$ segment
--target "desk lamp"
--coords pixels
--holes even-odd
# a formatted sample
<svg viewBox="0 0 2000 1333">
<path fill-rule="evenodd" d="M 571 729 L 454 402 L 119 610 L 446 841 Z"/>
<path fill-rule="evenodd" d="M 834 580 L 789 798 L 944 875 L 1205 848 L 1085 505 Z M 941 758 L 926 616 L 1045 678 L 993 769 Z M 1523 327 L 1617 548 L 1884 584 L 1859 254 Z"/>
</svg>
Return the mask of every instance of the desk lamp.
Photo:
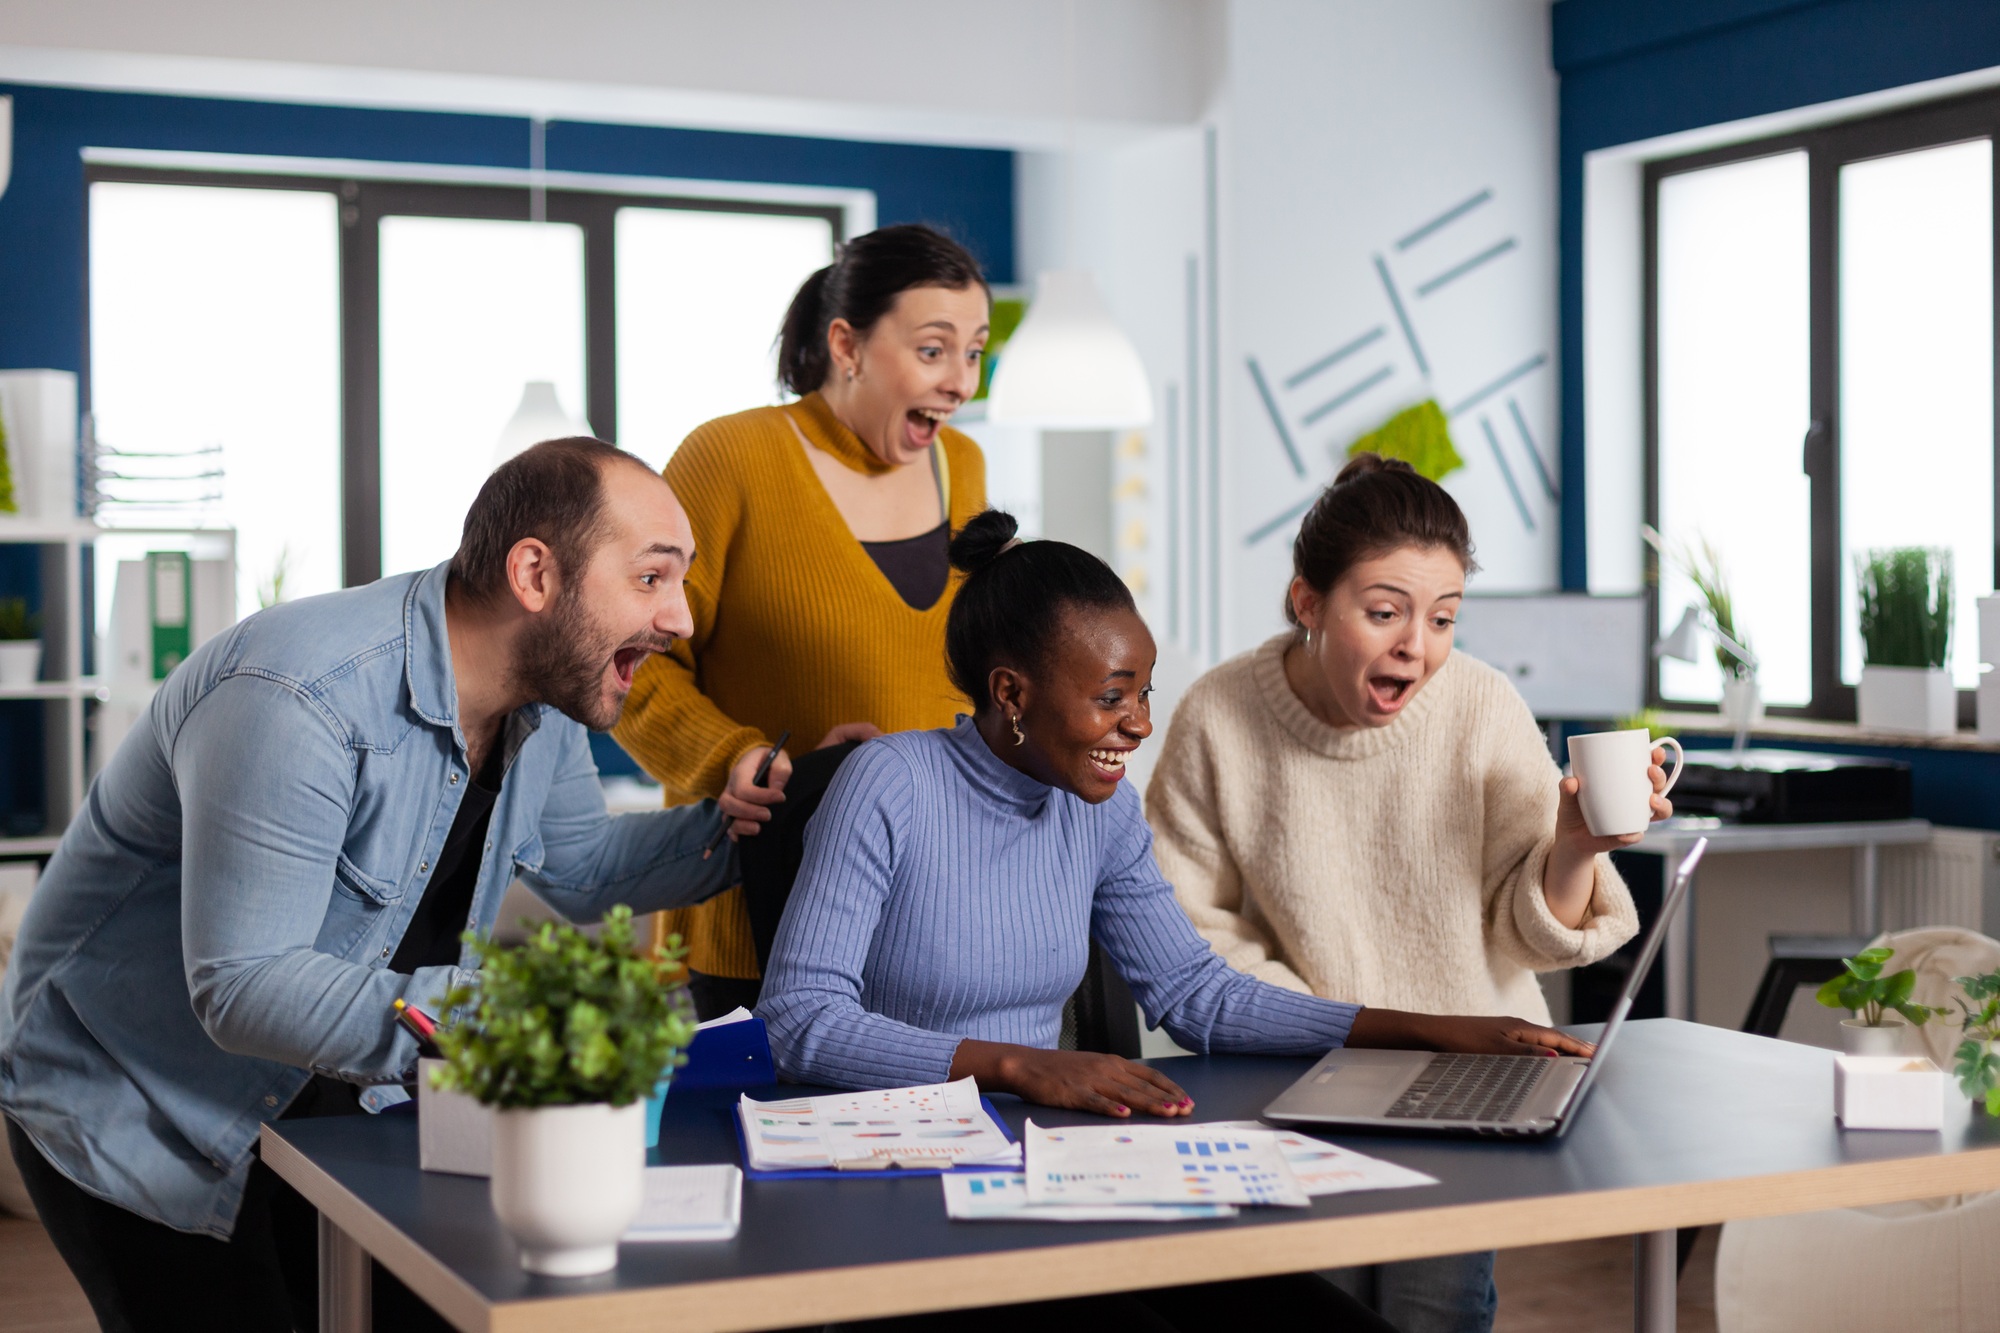
<svg viewBox="0 0 2000 1333">
<path fill-rule="evenodd" d="M 1697 604 L 1689 603 L 1674 629 L 1654 643 L 1651 654 L 1656 658 L 1669 657 L 1693 664 L 1699 661 L 1702 650 L 1700 634 L 1704 628 L 1714 636 L 1720 645 L 1746 665 L 1753 681 L 1760 663 L 1752 651 L 1723 630 L 1706 610 Z M 1737 717 L 1732 759 L 1740 760 L 1745 748 L 1754 710 L 1753 706 L 1742 709 Z"/>
</svg>

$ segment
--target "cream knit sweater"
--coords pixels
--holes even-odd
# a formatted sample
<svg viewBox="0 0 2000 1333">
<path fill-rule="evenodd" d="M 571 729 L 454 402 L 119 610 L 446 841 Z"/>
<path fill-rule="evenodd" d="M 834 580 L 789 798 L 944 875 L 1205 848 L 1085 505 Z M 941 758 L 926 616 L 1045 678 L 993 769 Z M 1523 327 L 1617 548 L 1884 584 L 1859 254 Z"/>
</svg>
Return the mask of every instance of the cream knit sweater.
<svg viewBox="0 0 2000 1333">
<path fill-rule="evenodd" d="M 1456 652 L 1385 728 L 1333 729 L 1311 715 L 1284 678 L 1285 634 L 1213 670 L 1190 687 L 1176 711 L 1146 798 L 1158 862 L 1197 928 L 1230 965 L 1265 980 L 1332 998 L 1407 1011 L 1515 1016 L 1546 1023 L 1550 1015 L 1533 973 L 1593 963 L 1634 935 L 1638 923 L 1628 890 L 1606 858 L 1600 857 L 1590 909 L 1580 929 L 1567 929 L 1547 908 L 1541 880 L 1553 839 L 1560 776 L 1525 703 L 1500 672 Z"/>
</svg>

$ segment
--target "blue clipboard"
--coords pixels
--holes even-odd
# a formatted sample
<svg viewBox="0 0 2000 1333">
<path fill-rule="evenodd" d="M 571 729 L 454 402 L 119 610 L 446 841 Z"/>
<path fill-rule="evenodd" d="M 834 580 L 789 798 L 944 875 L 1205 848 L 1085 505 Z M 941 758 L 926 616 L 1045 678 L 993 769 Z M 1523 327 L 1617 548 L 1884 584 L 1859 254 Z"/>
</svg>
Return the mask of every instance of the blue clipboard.
<svg viewBox="0 0 2000 1333">
<path fill-rule="evenodd" d="M 1019 1170 L 1017 1166 L 986 1164 L 949 1167 L 908 1167 L 899 1165 L 883 1168 L 844 1170 L 832 1168 L 811 1168 L 792 1170 L 761 1170 L 751 1166 L 741 1116 L 733 1106 L 731 1116 L 738 1139 L 744 1173 L 747 1179 L 763 1180 L 830 1179 L 834 1180 L 889 1179 L 940 1175 L 950 1173 L 984 1173 Z M 989 1099 L 982 1095 L 980 1101 L 983 1108 L 1010 1143 L 1017 1141 Z"/>
</svg>

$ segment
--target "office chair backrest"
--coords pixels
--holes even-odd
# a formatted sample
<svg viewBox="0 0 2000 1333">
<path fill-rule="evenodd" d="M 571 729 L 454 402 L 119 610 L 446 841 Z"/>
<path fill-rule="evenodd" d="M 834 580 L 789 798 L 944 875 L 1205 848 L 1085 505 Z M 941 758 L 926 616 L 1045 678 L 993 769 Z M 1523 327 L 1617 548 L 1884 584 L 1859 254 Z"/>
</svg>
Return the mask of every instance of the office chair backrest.
<svg viewBox="0 0 2000 1333">
<path fill-rule="evenodd" d="M 785 790 L 786 799 L 773 809 L 773 816 L 757 835 L 738 842 L 744 893 L 760 975 L 768 969 L 771 949 L 802 862 L 806 829 L 842 762 L 862 742 L 852 741 L 797 756 Z M 1138 1057 L 1139 1031 L 1136 1003 L 1121 977 L 1092 941 L 1085 977 L 1065 1006 L 1062 1040 L 1063 1047 Z"/>
</svg>

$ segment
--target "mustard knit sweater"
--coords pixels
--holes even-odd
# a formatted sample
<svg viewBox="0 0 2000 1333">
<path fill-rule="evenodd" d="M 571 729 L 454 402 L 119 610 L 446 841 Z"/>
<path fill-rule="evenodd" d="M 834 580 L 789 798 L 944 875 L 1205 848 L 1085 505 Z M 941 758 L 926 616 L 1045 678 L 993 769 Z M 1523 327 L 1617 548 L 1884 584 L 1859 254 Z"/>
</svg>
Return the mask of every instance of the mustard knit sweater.
<svg viewBox="0 0 2000 1333">
<path fill-rule="evenodd" d="M 1274 984 L 1380 1007 L 1435 1013 L 1509 1015 L 1546 1023 L 1549 1011 L 1533 974 L 1587 964 L 1610 954 L 1637 931 L 1630 893 L 1606 857 L 1597 857 L 1594 892 L 1580 928 L 1568 928 L 1551 914 L 1541 884 L 1553 841 L 1560 776 L 1529 710 L 1504 675 L 1456 651 L 1386 727 L 1336 730 L 1315 717 L 1291 690 L 1282 664 L 1289 633 L 1214 669 L 1191 686 L 1177 706 L 1146 796 L 1157 861 L 1198 930 L 1231 966 Z"/>
<path fill-rule="evenodd" d="M 814 445 L 860 473 L 885 473 L 883 464 L 815 393 L 791 405 L 755 409 L 709 422 L 690 434 L 663 472 L 690 516 L 698 553 L 686 579 L 694 636 L 641 666 L 613 736 L 664 786 L 670 806 L 718 796 L 735 761 L 789 729 L 791 754 L 810 749 L 836 724 L 866 720 L 887 732 L 948 727 L 967 704 L 945 675 L 944 633 L 947 611 L 961 579 L 956 571 L 936 604 L 918 611 L 903 600 L 850 530 L 812 468 L 792 425 Z M 753 978 L 758 969 L 740 887 L 698 906 L 668 914 L 667 928 L 686 937 L 691 968 L 718 977 Z M 985 507 L 985 466 L 976 443 L 949 428 L 941 432 L 952 530 Z"/>
</svg>

